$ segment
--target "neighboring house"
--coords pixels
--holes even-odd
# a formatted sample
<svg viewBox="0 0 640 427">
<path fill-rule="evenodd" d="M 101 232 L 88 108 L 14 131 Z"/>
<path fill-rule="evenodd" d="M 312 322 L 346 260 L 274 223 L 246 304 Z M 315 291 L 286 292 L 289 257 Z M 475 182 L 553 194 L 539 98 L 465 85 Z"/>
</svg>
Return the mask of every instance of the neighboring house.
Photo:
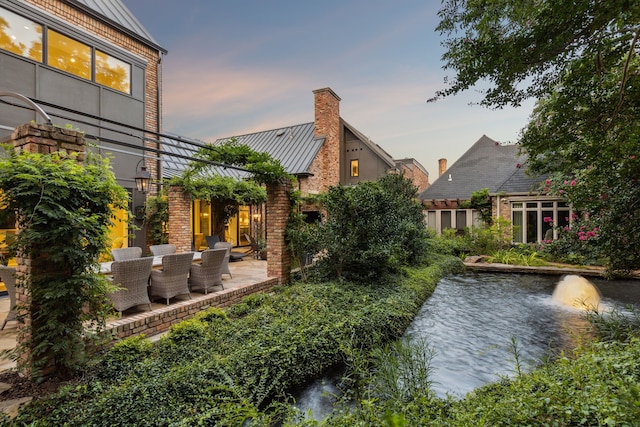
<svg viewBox="0 0 640 427">
<path fill-rule="evenodd" d="M 388 173 L 404 172 L 420 190 L 428 187 L 428 172 L 414 159 L 394 160 L 388 153 L 339 116 L 340 97 L 329 88 L 314 90 L 314 122 L 281 127 L 260 132 L 218 139 L 213 144 L 221 144 L 233 138 L 257 152 L 266 152 L 281 162 L 285 169 L 297 178 L 299 189 L 302 195 L 317 194 L 339 184 L 354 185 L 360 182 L 374 180 Z M 264 214 L 260 207 L 243 206 L 237 218 L 230 220 L 227 238 L 239 245 L 245 244 L 244 234 L 251 234 L 262 225 Z M 210 229 L 210 210 L 206 201 L 195 201 L 194 206 L 194 241 Z M 186 155 L 192 154 L 202 142 L 191 140 L 186 145 L 183 140 L 165 140 L 164 148 L 177 154 Z M 163 160 L 165 177 L 178 176 L 186 166 L 186 161 L 166 156 Z M 312 221 L 320 216 L 314 206 L 307 206 L 302 208 Z M 226 168 L 219 173 L 240 178 L 242 173 Z"/>
<path fill-rule="evenodd" d="M 113 158 L 111 163 L 118 183 L 130 191 L 132 199 L 131 209 L 144 204 L 146 196 L 135 189 L 134 177 L 143 163 L 155 179 L 160 177 L 160 167 L 152 158 L 143 155 L 142 147 L 158 148 L 156 134 L 160 131 L 161 115 L 160 82 L 162 57 L 166 52 L 131 13 L 120 0 L 3 0 L 0 4 L 0 92 L 18 93 L 36 102 L 52 119 L 54 125 L 75 127 L 87 133 L 87 142 L 96 144 L 95 150 Z M 42 118 L 18 98 L 5 94 L 0 99 L 0 140 L 9 135 L 16 126 L 33 121 L 42 122 Z M 136 237 L 127 242 L 129 231 L 123 222 L 112 232 L 118 244 L 146 247 L 144 230 L 136 231 Z M 144 130 L 152 132 L 145 141 Z M 126 212 L 120 212 L 121 217 L 126 218 Z M 144 226 L 140 220 L 135 225 Z"/>
<path fill-rule="evenodd" d="M 509 220 L 513 226 L 513 242 L 533 243 L 558 237 L 551 224 L 564 226 L 569 224 L 570 208 L 566 201 L 540 192 L 540 185 L 546 177 L 531 177 L 526 174 L 524 165 L 527 156 L 519 155 L 519 146 L 511 144 L 501 144 L 484 135 L 448 169 L 444 159 L 440 160 L 439 171 L 440 175 L 429 188 L 422 192 L 419 197 L 427 211 L 427 225 L 439 233 L 446 229 L 454 229 L 461 233 L 467 227 L 480 225 L 479 211 L 463 207 L 465 201 L 469 201 L 473 192 L 488 188 L 492 204 L 492 216 Z"/>
</svg>

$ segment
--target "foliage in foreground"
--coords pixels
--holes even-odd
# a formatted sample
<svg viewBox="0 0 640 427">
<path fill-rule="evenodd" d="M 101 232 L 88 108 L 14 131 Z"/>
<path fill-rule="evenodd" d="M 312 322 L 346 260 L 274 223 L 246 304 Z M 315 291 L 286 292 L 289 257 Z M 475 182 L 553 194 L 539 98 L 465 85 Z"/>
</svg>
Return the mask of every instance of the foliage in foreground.
<svg viewBox="0 0 640 427">
<path fill-rule="evenodd" d="M 123 341 L 105 356 L 104 361 L 88 379 L 80 384 L 67 387 L 54 396 L 33 403 L 16 419 L 15 424 L 54 425 L 232 425 L 274 425 L 282 414 L 275 402 L 283 400 L 292 388 L 320 375 L 329 367 L 342 362 L 346 348 L 370 348 L 401 335 L 441 276 L 461 269 L 460 261 L 449 257 L 438 265 L 411 269 L 391 282 L 374 286 L 334 283 L 295 284 L 278 288 L 271 295 L 255 294 L 226 311 L 211 309 L 173 327 L 168 335 L 153 347 L 140 338 Z"/>
<path fill-rule="evenodd" d="M 62 152 L 49 154 L 11 152 L 0 160 L 0 190 L 6 212 L 14 213 L 22 231 L 7 243 L 12 256 L 18 254 L 30 262 L 31 272 L 30 276 L 18 276 L 17 286 L 25 288 L 25 292 L 30 295 L 31 322 L 24 340 L 20 340 L 14 355 L 35 380 L 47 369 L 62 377 L 69 375 L 82 366 L 85 360 L 85 346 L 83 339 L 87 326 L 98 328 L 104 325 L 105 317 L 110 305 L 106 299 L 107 279 L 92 272 L 99 270 L 98 258 L 108 244 L 108 228 L 112 224 L 113 208 L 126 208 L 127 194 L 116 182 L 107 160 L 89 154 L 83 164 L 78 162 L 76 156 Z"/>
</svg>

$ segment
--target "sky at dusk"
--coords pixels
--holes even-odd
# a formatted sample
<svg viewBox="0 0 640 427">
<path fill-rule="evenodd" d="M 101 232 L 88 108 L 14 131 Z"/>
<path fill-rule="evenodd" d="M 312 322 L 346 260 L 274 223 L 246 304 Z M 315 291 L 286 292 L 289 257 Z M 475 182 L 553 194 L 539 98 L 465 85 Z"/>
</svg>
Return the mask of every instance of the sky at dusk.
<svg viewBox="0 0 640 427">
<path fill-rule="evenodd" d="M 122 0 L 168 54 L 163 58 L 163 131 L 207 141 L 314 121 L 312 90 L 329 87 L 341 98 L 340 113 L 342 118 L 384 149 L 396 159 L 415 158 L 428 170 L 432 183 L 437 176 L 437 159 L 446 157 L 450 165 L 484 134 L 499 142 L 516 142 L 533 108 L 533 100 L 516 109 L 493 110 L 470 104 L 481 101 L 481 94 L 474 90 L 433 103 L 425 102 L 444 86 L 445 77 L 453 75 L 452 70 L 443 70 L 441 37 L 436 31 L 440 2 L 436 0 L 334 0 L 312 1 L 274 0 Z"/>
</svg>

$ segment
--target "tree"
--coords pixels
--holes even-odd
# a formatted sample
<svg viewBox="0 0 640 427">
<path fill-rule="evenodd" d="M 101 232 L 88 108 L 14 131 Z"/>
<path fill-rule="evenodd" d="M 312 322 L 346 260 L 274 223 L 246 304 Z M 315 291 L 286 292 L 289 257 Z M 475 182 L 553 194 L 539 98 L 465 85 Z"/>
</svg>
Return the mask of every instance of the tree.
<svg viewBox="0 0 640 427">
<path fill-rule="evenodd" d="M 636 156 L 640 154 L 640 2 L 628 0 L 570 0 L 539 1 L 527 0 L 460 1 L 450 0 L 439 11 L 441 21 L 437 30 L 448 38 L 443 44 L 448 48 L 443 57 L 447 68 L 457 71 L 450 86 L 436 94 L 436 98 L 453 95 L 479 84 L 487 85 L 481 104 L 491 107 L 517 106 L 527 97 L 536 97 L 538 102 L 527 127 L 523 130 L 520 144 L 528 156 L 528 170 L 534 174 L 552 173 L 551 185 L 546 185 L 549 192 L 566 196 L 576 211 L 582 212 L 599 234 L 591 243 L 609 257 L 609 266 L 614 269 L 640 268 L 640 246 L 631 244 L 630 239 L 640 234 L 639 188 L 640 165 Z"/>
</svg>

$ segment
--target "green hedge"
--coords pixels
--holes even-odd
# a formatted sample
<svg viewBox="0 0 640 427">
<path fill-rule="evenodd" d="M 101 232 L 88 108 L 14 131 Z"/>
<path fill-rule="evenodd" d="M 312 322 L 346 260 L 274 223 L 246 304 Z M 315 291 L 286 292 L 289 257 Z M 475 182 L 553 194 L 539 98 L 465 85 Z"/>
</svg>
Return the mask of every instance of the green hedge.
<svg viewBox="0 0 640 427">
<path fill-rule="evenodd" d="M 280 411 L 266 409 L 287 395 L 292 388 L 320 375 L 328 368 L 343 361 L 345 346 L 369 348 L 402 334 L 426 298 L 432 293 L 439 278 L 450 272 L 461 270 L 463 264 L 455 258 L 447 258 L 430 266 L 409 269 L 389 283 L 367 286 L 344 283 L 300 283 L 276 288 L 271 295 L 253 295 L 226 311 L 211 309 L 177 325 L 155 345 L 150 346 L 146 340 L 135 338 L 118 343 L 88 377 L 79 384 L 66 387 L 57 394 L 29 405 L 16 419 L 15 424 L 93 426 L 134 425 L 138 426 L 173 425 L 240 425 L 249 418 L 257 425 L 270 425 L 279 415 Z"/>
</svg>

